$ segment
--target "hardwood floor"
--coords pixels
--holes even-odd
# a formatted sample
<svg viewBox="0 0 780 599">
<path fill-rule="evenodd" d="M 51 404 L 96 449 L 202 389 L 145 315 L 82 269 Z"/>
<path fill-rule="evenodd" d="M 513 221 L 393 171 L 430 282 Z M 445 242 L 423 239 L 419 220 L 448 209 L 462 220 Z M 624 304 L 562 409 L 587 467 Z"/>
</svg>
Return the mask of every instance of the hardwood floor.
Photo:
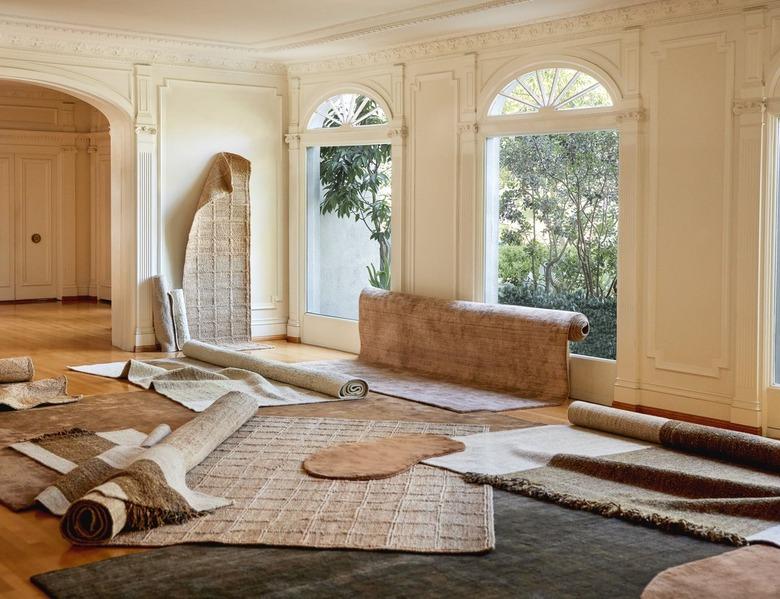
<svg viewBox="0 0 780 599">
<path fill-rule="evenodd" d="M 134 354 L 113 348 L 110 342 L 110 307 L 102 304 L 86 304 L 41 303 L 37 304 L 0 305 L 0 357 L 28 355 L 34 359 L 37 378 L 68 374 L 70 393 L 87 395 L 92 394 L 131 391 L 138 389 L 125 382 L 99 378 L 66 370 L 69 365 L 116 361 L 135 357 L 148 358 L 168 355 L 159 353 Z M 60 536 L 57 519 L 38 510 L 16 513 L 0 506 L 0 597 L 39 597 L 44 596 L 28 581 L 31 575 L 91 562 L 136 551 L 131 549 L 91 548 L 73 547 Z M 262 356 L 284 361 L 303 361 L 346 357 L 350 354 L 328 349 L 279 341 L 269 341 L 275 348 L 262 351 Z M 556 407 L 513 411 L 504 413 L 525 420 L 553 424 L 566 423 L 566 405 Z"/>
</svg>

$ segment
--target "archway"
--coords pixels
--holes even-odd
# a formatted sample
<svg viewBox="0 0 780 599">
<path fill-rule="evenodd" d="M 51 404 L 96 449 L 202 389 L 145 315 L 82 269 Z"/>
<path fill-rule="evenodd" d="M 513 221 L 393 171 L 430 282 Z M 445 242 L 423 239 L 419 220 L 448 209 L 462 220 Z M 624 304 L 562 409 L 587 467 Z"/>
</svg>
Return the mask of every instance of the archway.
<svg viewBox="0 0 780 599">
<path fill-rule="evenodd" d="M 62 92 L 85 102 L 100 111 L 108 120 L 110 132 L 110 150 L 111 160 L 110 173 L 111 258 L 112 302 L 112 345 L 131 351 L 144 342 L 139 342 L 137 306 L 138 293 L 136 224 L 137 216 L 135 137 L 133 127 L 133 106 L 131 101 L 99 81 L 85 76 L 44 67 L 38 70 L 0 63 L 0 81 L 23 82 Z"/>
</svg>

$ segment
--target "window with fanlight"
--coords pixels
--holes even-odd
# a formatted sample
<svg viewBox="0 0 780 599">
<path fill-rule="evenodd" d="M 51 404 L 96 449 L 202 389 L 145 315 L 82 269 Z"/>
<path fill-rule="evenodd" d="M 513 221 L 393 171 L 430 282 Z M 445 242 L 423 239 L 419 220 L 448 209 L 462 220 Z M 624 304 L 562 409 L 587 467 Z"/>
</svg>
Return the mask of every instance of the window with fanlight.
<svg viewBox="0 0 780 599">
<path fill-rule="evenodd" d="M 376 130 L 388 124 L 387 113 L 374 98 L 357 93 L 343 93 L 329 98 L 318 105 L 309 119 L 308 127 L 315 142 L 307 146 L 307 263 L 306 310 L 309 314 L 357 321 L 359 293 L 366 286 L 390 289 L 391 219 L 391 148 L 385 132 Z"/>
<path fill-rule="evenodd" d="M 572 348 L 576 353 L 610 360 L 616 358 L 617 320 L 618 183 L 619 131 L 605 127 L 598 114 L 613 107 L 613 100 L 605 86 L 593 76 L 575 68 L 550 66 L 525 72 L 507 82 L 493 98 L 486 120 L 492 123 L 485 147 L 486 219 L 485 301 L 583 312 L 591 321 L 591 333 L 586 341 Z"/>
<path fill-rule="evenodd" d="M 549 111 L 560 111 L 608 107 L 612 106 L 612 100 L 604 85 L 590 75 L 572 68 L 550 67 L 527 72 L 512 80 L 503 87 L 494 100 L 488 113 L 492 116 L 528 114 Z"/>
</svg>

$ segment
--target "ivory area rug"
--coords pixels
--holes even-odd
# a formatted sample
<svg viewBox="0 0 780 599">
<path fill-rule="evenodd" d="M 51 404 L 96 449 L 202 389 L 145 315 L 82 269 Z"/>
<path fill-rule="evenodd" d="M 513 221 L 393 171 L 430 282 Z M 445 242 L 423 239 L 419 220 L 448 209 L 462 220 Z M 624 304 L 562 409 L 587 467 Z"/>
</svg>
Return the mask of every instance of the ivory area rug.
<svg viewBox="0 0 780 599">
<path fill-rule="evenodd" d="M 186 251 L 183 278 L 183 284 L 190 338 L 220 344 L 251 343 L 250 256 L 250 199 L 249 195 L 250 161 L 238 155 L 229 153 L 220 153 L 216 157 L 210 169 L 199 200 L 190 230 Z"/>
<path fill-rule="evenodd" d="M 489 486 L 465 483 L 459 475 L 420 464 L 393 478 L 368 481 L 323 480 L 309 476 L 301 468 L 302 462 L 312 453 L 331 445 L 403 435 L 427 433 L 452 436 L 486 431 L 484 426 L 391 421 L 368 421 L 315 418 L 258 417 L 252 419 L 221 445 L 187 476 L 191 490 L 232 500 L 232 505 L 182 524 L 164 526 L 147 531 L 120 534 L 106 544 L 128 546 L 162 546 L 183 543 L 259 544 L 327 548 L 345 548 L 433 553 L 478 553 L 490 550 L 494 544 L 492 492 Z"/>
<path fill-rule="evenodd" d="M 0 408 L 4 407 L 14 410 L 23 410 L 43 405 L 64 404 L 78 401 L 82 395 L 72 396 L 67 394 L 67 380 L 64 375 L 56 378 L 42 379 L 35 381 L 5 384 L 0 386 Z"/>
</svg>

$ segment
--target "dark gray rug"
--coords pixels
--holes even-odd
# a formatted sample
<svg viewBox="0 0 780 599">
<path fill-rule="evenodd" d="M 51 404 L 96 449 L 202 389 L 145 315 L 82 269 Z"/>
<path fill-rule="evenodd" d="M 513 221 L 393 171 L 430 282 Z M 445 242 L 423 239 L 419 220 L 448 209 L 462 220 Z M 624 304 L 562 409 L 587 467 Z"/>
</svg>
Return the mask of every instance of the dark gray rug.
<svg viewBox="0 0 780 599">
<path fill-rule="evenodd" d="M 492 597 L 570 598 L 636 598 L 655 575 L 666 568 L 728 551 L 733 548 L 664 532 L 499 491 L 495 494 L 496 550 L 481 556 L 440 556 L 394 553 L 198 545 L 176 546 L 106 560 L 84 566 L 37 575 L 31 580 L 52 598 L 65 598 L 222 597 L 405 597 L 487 598 Z"/>
</svg>

